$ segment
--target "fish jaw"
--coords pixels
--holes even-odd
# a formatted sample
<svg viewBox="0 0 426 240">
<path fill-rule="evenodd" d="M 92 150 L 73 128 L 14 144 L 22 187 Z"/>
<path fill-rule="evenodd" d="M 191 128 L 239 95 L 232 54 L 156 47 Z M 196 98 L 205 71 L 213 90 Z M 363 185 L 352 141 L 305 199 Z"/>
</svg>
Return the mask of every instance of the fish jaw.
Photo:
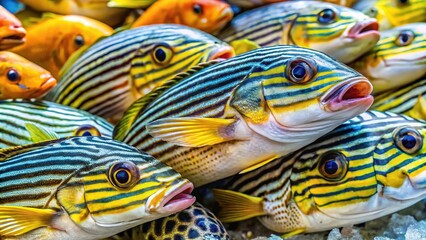
<svg viewBox="0 0 426 240">
<path fill-rule="evenodd" d="M 57 85 L 57 81 L 53 76 L 49 74 L 45 74 L 43 77 L 43 79 L 47 79 L 41 84 L 40 88 L 31 94 L 30 95 L 31 98 L 40 98 L 44 96 L 49 92 Z"/>
<path fill-rule="evenodd" d="M 215 60 L 221 60 L 221 59 L 225 60 L 231 58 L 235 56 L 235 52 L 233 48 L 230 46 L 224 45 L 216 48 L 216 50 L 213 50 L 210 54 L 208 58 L 208 61 Z"/>
<path fill-rule="evenodd" d="M 189 207 L 195 203 L 196 198 L 189 194 L 194 190 L 194 185 L 188 181 L 184 181 L 177 186 L 173 186 L 159 190 L 150 197 L 147 202 L 147 212 L 152 213 L 157 213 L 161 214 L 168 215 L 181 211 Z"/>
<path fill-rule="evenodd" d="M 0 50 L 4 50 L 10 48 L 23 44 L 25 42 L 26 30 L 23 28 L 21 23 L 16 17 L 0 6 Z"/>
</svg>

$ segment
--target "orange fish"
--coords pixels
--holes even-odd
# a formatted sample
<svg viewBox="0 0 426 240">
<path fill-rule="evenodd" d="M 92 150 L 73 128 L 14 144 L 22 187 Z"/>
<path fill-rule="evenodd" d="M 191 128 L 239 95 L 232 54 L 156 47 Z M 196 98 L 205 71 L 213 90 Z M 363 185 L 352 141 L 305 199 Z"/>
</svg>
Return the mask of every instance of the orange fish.
<svg viewBox="0 0 426 240">
<path fill-rule="evenodd" d="M 184 25 L 202 30 L 202 31 L 213 34 L 223 28 L 233 17 L 233 13 L 229 4 L 218 0 L 160 0 L 151 5 L 133 24 L 132 27 L 137 27 L 146 25 L 166 23 L 171 23 Z"/>
<path fill-rule="evenodd" d="M 0 100 L 9 99 L 16 99 L 20 98 L 22 99 L 39 98 L 43 96 L 56 86 L 57 82 L 55 78 L 46 70 L 22 57 L 13 53 L 5 51 L 0 51 Z"/>
<path fill-rule="evenodd" d="M 24 43 L 25 41 L 26 32 L 21 23 L 15 16 L 10 13 L 4 8 L 0 5 L 0 50 L 3 50 L 17 46 Z"/>
<path fill-rule="evenodd" d="M 80 48 L 84 46 L 89 46 L 101 37 L 112 35 L 113 29 L 107 25 L 96 20 L 81 16 L 76 16 L 71 15 L 67 16 L 57 16 L 45 19 L 27 28 L 27 42 L 23 45 L 10 50 L 26 58 L 51 72 L 57 79 L 60 70 L 71 55 Z"/>
</svg>

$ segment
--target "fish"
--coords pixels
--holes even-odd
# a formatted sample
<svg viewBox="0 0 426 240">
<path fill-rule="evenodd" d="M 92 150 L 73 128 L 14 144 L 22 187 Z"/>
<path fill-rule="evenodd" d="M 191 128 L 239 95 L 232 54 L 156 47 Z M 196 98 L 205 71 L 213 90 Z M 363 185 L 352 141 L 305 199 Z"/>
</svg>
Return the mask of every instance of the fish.
<svg viewBox="0 0 426 240">
<path fill-rule="evenodd" d="M 281 2 L 295 1 L 297 0 L 228 0 L 229 3 L 243 8 L 253 8 L 265 5 L 270 4 Z M 351 7 L 357 0 L 324 0 L 324 2 L 328 2 L 331 3 L 348 7 Z"/>
<path fill-rule="evenodd" d="M 426 2 L 423 0 L 358 0 L 353 7 L 355 9 L 361 11 L 367 15 L 373 17 L 377 19 L 379 23 L 380 31 L 385 30 L 393 28 L 399 26 L 411 23 L 422 22 L 426 22 Z"/>
<path fill-rule="evenodd" d="M 187 208 L 195 202 L 195 198 L 190 194 L 194 186 L 172 169 L 151 156 L 123 143 L 104 137 L 71 137 L 0 150 L 0 218 L 0 238 L 5 239 L 99 239 L 111 236 L 140 224 L 173 214 Z"/>
<path fill-rule="evenodd" d="M 45 69 L 14 53 L 6 51 L 0 51 L 0 100 L 22 98 L 20 99 L 40 98 L 44 96 L 56 86 L 57 82 L 55 78 Z"/>
<path fill-rule="evenodd" d="M 381 32 L 381 38 L 374 48 L 350 65 L 352 67 L 370 80 L 374 88 L 374 94 L 379 94 L 386 91 L 392 90 L 396 90 L 400 87 L 412 82 L 426 75 L 426 23 L 414 23 L 387 30 Z"/>
<path fill-rule="evenodd" d="M 360 12 L 345 7 L 323 2 L 301 1 L 295 2 L 285 2 L 267 5 L 241 14 L 237 16 L 219 33 L 218 37 L 227 42 L 243 39 L 247 39 L 253 41 L 261 46 L 269 46 L 281 44 L 290 45 L 296 45 L 302 47 L 309 48 L 324 52 L 340 61 L 347 63 L 351 62 L 375 46 L 380 37 L 378 30 L 378 24 L 376 20 L 367 16 Z"/>
<path fill-rule="evenodd" d="M 124 142 L 150 154 L 173 168 L 191 181 L 196 187 L 242 172 L 250 171 L 280 156 L 291 152 L 308 144 L 347 120 L 367 110 L 374 100 L 371 95 L 372 87 L 368 80 L 358 73 L 321 52 L 297 47 L 281 45 L 256 49 L 224 61 L 206 63 L 198 65 L 174 78 L 137 101 L 129 108 L 114 129 L 113 138 Z"/>
<path fill-rule="evenodd" d="M 283 233 L 285 237 L 301 233 L 325 231 L 337 227 L 348 226 L 372 220 L 395 212 L 410 206 L 426 197 L 426 149 L 424 140 L 426 133 L 426 123 L 406 116 L 388 112 L 368 111 L 346 122 L 308 146 L 276 160 L 250 173 L 236 176 L 221 188 L 212 190 L 221 207 L 218 217 L 224 222 L 231 222 L 256 217 L 264 226 L 273 231 Z"/>
<path fill-rule="evenodd" d="M 34 143 L 31 135 L 26 127 L 27 123 L 37 124 L 39 127 L 53 131 L 58 134 L 59 138 L 63 138 L 71 136 L 99 136 L 112 137 L 113 126 L 104 119 L 91 114 L 87 112 L 47 101 L 37 100 L 4 100 L 0 102 L 0 149 L 5 148 L 21 146 Z"/>
<path fill-rule="evenodd" d="M 4 8 L 0 4 L 0 50 L 4 50 L 23 44 L 26 40 L 25 35 L 26 37 L 26 30 L 22 27 L 22 23 L 12 14 L 10 13 Z"/>
<path fill-rule="evenodd" d="M 77 15 L 89 17 L 105 23 L 111 26 L 115 26 L 120 24 L 125 18 L 128 13 L 128 10 L 123 8 L 109 7 L 107 5 L 109 0 L 97 0 L 95 1 L 77 0 L 19 0 L 24 4 L 40 12 L 49 12 L 64 15 Z"/>
<path fill-rule="evenodd" d="M 212 212 L 197 202 L 194 205 L 178 213 L 151 222 L 145 223 L 105 240 L 123 240 L 146 239 L 152 240 L 175 239 L 181 240 L 188 239 L 222 240 L 229 240 L 230 238 L 225 228 Z"/>
<path fill-rule="evenodd" d="M 180 24 L 195 28 L 211 34 L 214 34 L 221 30 L 233 17 L 233 12 L 229 4 L 216 0 L 162 0 L 156 2 L 149 7 L 132 25 L 133 28 L 147 25 L 167 23 Z"/>
<path fill-rule="evenodd" d="M 164 24 L 162 25 L 154 25 L 121 31 L 97 42 L 85 51 L 65 72 L 58 84 L 58 86 L 44 99 L 87 111 L 99 116 L 110 119 L 120 119 L 125 110 L 135 101 L 142 96 L 148 93 L 155 87 L 161 85 L 176 74 L 200 63 L 216 59 L 226 59 L 235 55 L 233 49 L 227 44 L 210 35 L 195 29 L 179 25 Z"/>
<path fill-rule="evenodd" d="M 60 79 L 59 72 L 71 55 L 81 48 L 92 45 L 99 38 L 111 35 L 114 30 L 104 23 L 86 17 L 73 15 L 63 16 L 57 16 L 50 17 L 46 17 L 37 23 L 27 27 L 27 43 L 9 50 L 26 58 L 51 72 L 54 77 Z"/>
</svg>

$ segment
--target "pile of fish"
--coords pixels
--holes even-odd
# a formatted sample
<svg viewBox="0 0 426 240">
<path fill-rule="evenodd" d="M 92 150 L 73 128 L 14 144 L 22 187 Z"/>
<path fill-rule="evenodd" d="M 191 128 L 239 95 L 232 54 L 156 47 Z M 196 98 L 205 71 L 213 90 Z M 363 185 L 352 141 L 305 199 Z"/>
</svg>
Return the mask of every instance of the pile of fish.
<svg viewBox="0 0 426 240">
<path fill-rule="evenodd" d="M 255 218 L 276 238 L 323 231 L 364 223 L 402 210 L 426 198 L 426 0 L 327 0 L 323 1 L 237 0 L 102 0 L 92 1 L 70 0 L 0 0 L 0 239 L 109 239 L 122 240 L 145 239 L 232 239 L 228 231 L 232 223 Z M 247 239 L 260 235 L 254 231 Z"/>
</svg>

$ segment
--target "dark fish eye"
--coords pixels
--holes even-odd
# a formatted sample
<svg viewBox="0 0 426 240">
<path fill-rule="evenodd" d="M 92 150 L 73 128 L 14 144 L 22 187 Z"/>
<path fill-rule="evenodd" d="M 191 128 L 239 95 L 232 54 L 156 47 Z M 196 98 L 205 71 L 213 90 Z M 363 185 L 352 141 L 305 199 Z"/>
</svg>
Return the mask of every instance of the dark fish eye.
<svg viewBox="0 0 426 240">
<path fill-rule="evenodd" d="M 122 162 L 114 164 L 110 167 L 108 175 L 110 181 L 112 185 L 120 189 L 127 189 L 133 186 L 138 182 L 139 178 L 139 171 L 137 167 L 134 163 L 130 162 Z"/>
<path fill-rule="evenodd" d="M 316 63 L 310 60 L 297 57 L 294 58 L 289 60 L 289 61 L 286 68 L 286 75 L 287 79 L 294 83 L 299 84 L 305 84 L 313 80 L 317 72 L 317 68 Z"/>
<path fill-rule="evenodd" d="M 13 69 L 10 69 L 7 73 L 7 77 L 9 81 L 14 82 L 18 81 L 19 79 L 20 81 L 20 76 L 17 70 Z"/>
<path fill-rule="evenodd" d="M 373 7 L 367 10 L 369 11 L 366 12 L 366 16 L 367 15 L 374 18 L 377 17 L 378 11 L 375 7 Z"/>
<path fill-rule="evenodd" d="M 330 9 L 323 9 L 318 15 L 318 22 L 321 23 L 326 24 L 330 23 L 336 19 L 336 14 L 334 10 Z"/>
<path fill-rule="evenodd" d="M 402 151 L 408 154 L 414 154 L 416 153 L 422 148 L 423 144 L 423 137 L 417 130 L 412 128 L 407 127 L 405 128 L 398 128 L 394 130 L 394 132 L 393 137 L 395 145 Z"/>
<path fill-rule="evenodd" d="M 202 12 L 202 6 L 198 4 L 194 4 L 193 7 L 193 12 L 198 15 L 200 15 Z"/>
<path fill-rule="evenodd" d="M 168 45 L 162 44 L 164 45 L 159 45 L 153 48 L 152 56 L 155 62 L 159 64 L 164 64 L 169 63 L 173 55 L 173 53 L 171 49 Z"/>
<path fill-rule="evenodd" d="M 338 181 L 342 179 L 343 179 L 347 172 L 348 168 L 348 163 L 345 156 L 341 153 L 336 151 L 330 151 L 332 152 L 327 152 L 322 155 L 320 160 L 319 163 L 319 171 L 322 176 L 326 179 L 332 181 Z"/>
<path fill-rule="evenodd" d="M 411 44 L 414 39 L 414 33 L 412 31 L 408 30 L 403 30 L 398 36 L 395 41 L 396 45 L 401 46 L 406 46 L 410 44 Z"/>
<path fill-rule="evenodd" d="M 96 127 L 89 124 L 83 124 L 76 129 L 74 133 L 74 136 L 82 136 L 86 137 L 93 136 L 101 136 L 101 134 L 99 130 Z"/>
<path fill-rule="evenodd" d="M 83 46 L 85 42 L 84 43 L 84 39 L 82 35 L 77 35 L 74 40 L 75 44 L 79 47 Z"/>
<path fill-rule="evenodd" d="M 404 5 L 409 4 L 409 0 L 397 0 L 398 4 L 400 5 Z"/>
</svg>

